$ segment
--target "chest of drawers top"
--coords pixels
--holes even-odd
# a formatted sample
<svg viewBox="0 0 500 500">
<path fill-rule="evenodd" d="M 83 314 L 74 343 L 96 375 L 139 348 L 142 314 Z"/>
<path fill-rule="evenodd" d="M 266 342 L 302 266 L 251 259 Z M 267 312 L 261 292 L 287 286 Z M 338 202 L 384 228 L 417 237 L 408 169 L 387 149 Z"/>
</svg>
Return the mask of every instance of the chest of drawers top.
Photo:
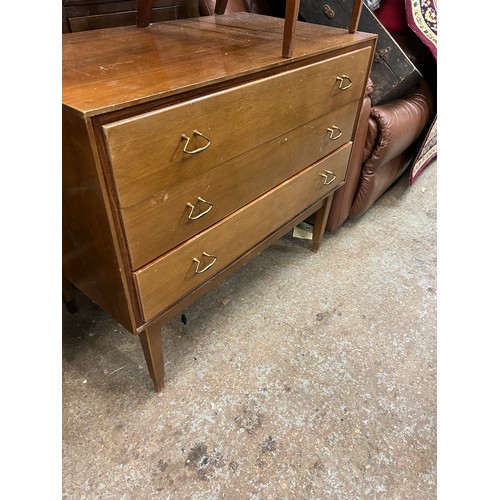
<svg viewBox="0 0 500 500">
<path fill-rule="evenodd" d="M 283 19 L 244 13 L 209 16 L 154 24 L 141 30 L 133 26 L 65 34 L 62 41 L 62 104 L 87 117 L 131 107 L 175 100 L 176 95 L 190 93 L 194 96 L 201 90 L 223 88 L 226 83 L 249 80 L 257 73 L 268 76 L 288 68 L 298 67 L 314 58 L 320 60 L 358 48 L 371 46 L 376 35 L 361 33 L 349 34 L 346 30 L 298 22 L 295 36 L 294 57 L 286 60 L 281 57 L 281 47 L 283 32 Z"/>
</svg>

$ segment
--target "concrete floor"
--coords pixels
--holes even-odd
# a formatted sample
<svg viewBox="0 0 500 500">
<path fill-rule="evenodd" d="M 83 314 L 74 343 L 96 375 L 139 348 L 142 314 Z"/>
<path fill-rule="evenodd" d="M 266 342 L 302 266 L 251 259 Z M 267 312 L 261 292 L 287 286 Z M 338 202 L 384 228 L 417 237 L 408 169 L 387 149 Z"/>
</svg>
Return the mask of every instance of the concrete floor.
<svg viewBox="0 0 500 500">
<path fill-rule="evenodd" d="M 310 252 L 308 242 L 287 235 L 185 311 L 186 325 L 179 314 L 164 328 L 166 388 L 162 394 L 154 393 L 138 340 L 81 294 L 76 295 L 79 311 L 72 315 L 63 310 L 63 422 L 62 497 L 74 499 L 359 499 L 436 499 L 436 161 L 427 167 L 410 189 L 405 175 L 360 219 L 346 222 L 335 234 L 327 234 L 318 254 Z"/>
</svg>

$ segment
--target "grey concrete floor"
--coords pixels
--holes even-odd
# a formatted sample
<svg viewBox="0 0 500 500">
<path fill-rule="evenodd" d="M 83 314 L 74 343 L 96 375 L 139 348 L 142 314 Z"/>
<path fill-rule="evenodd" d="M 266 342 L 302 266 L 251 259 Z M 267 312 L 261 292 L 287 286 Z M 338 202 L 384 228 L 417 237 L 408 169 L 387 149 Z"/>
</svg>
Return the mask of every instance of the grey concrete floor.
<svg viewBox="0 0 500 500">
<path fill-rule="evenodd" d="M 185 311 L 186 325 L 179 314 L 164 329 L 166 388 L 161 394 L 154 393 L 138 340 L 81 294 L 76 295 L 79 311 L 71 315 L 63 308 L 62 469 L 62 497 L 74 499 L 363 499 L 436 499 L 436 277 L 437 161 L 428 166 L 411 188 L 405 175 L 363 217 L 346 223 L 332 235 L 327 233 L 319 252 L 314 254 L 305 240 L 285 236 Z"/>
</svg>

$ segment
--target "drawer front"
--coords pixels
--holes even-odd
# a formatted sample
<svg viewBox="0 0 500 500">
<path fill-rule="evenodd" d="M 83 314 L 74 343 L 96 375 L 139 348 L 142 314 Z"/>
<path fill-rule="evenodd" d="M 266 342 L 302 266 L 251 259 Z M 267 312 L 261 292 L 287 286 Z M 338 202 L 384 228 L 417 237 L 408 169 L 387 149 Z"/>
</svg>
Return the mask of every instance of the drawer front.
<svg viewBox="0 0 500 500">
<path fill-rule="evenodd" d="M 104 125 L 103 130 L 114 177 L 120 207 L 125 208 L 178 183 L 190 180 L 224 162 L 345 105 L 360 98 L 364 90 L 364 84 L 371 48 L 365 48 L 331 59 L 262 79 L 135 117 Z M 350 79 L 336 80 L 346 74 Z"/>
<path fill-rule="evenodd" d="M 258 197 L 309 165 L 330 153 L 352 139 L 354 123 L 357 115 L 358 101 L 354 101 L 336 111 L 298 128 L 203 173 L 191 181 L 178 184 L 121 211 L 132 267 L 134 271 Z"/>
<path fill-rule="evenodd" d="M 348 143 L 336 152 L 298 174 L 243 208 L 237 211 L 222 221 L 191 239 L 149 265 L 134 273 L 142 316 L 146 322 L 210 278 L 309 206 L 325 196 L 344 180 L 352 143 Z"/>
</svg>

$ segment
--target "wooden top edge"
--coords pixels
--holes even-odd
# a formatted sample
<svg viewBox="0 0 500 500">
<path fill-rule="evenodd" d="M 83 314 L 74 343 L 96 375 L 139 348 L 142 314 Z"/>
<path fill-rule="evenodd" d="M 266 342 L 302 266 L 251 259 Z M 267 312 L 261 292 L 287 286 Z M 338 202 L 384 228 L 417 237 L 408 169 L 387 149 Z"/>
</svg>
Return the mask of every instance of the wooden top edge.
<svg viewBox="0 0 500 500">
<path fill-rule="evenodd" d="M 206 16 L 151 24 L 147 29 L 130 26 L 64 34 L 62 46 L 62 85 L 63 105 L 89 116 L 117 110 L 196 89 L 207 84 L 215 84 L 261 71 L 291 64 L 308 58 L 325 54 L 364 42 L 374 43 L 376 35 L 359 32 L 350 35 L 347 30 L 302 22 L 298 22 L 295 35 L 294 56 L 288 60 L 281 57 L 284 19 L 245 13 L 236 13 L 218 16 Z"/>
</svg>

